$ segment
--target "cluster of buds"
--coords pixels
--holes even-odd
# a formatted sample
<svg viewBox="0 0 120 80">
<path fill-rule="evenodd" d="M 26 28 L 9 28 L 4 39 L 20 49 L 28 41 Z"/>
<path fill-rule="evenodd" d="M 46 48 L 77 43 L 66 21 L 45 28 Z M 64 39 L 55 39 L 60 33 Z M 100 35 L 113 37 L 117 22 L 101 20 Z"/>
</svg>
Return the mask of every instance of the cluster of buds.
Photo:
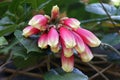
<svg viewBox="0 0 120 80">
<path fill-rule="evenodd" d="M 91 32 L 85 29 L 80 27 L 80 23 L 77 19 L 73 18 L 64 17 L 60 18 L 59 13 L 59 7 L 56 5 L 55 7 L 54 5 L 51 11 L 51 16 L 38 14 L 38 15 L 33 16 L 32 18 L 29 22 L 27 27 L 23 29 L 23 36 L 28 37 L 34 34 L 38 34 L 38 32 L 40 36 L 38 40 L 38 47 L 41 47 L 39 48 L 44 49 L 48 47 L 49 46 L 52 52 L 56 53 L 61 52 L 61 57 L 62 69 L 67 72 L 71 72 L 73 70 L 74 66 L 74 51 L 76 51 L 81 60 L 81 61 L 86 62 L 90 61 L 93 57 L 93 55 L 89 47 L 96 47 L 100 45 L 101 41 Z"/>
</svg>

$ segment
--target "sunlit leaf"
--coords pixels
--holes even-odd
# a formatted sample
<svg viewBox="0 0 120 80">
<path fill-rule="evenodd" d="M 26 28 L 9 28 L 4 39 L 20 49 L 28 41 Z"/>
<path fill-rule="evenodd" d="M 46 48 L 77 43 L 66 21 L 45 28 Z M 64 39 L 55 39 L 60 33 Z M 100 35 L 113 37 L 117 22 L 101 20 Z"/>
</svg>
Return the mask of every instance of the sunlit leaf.
<svg viewBox="0 0 120 80">
<path fill-rule="evenodd" d="M 44 79 L 47 80 L 88 80 L 88 77 L 76 68 L 75 67 L 73 71 L 68 73 L 63 71 L 61 68 L 56 68 L 58 69 L 53 69 L 49 71 L 49 72 L 45 74 Z"/>
<path fill-rule="evenodd" d="M 0 36 L 0 46 L 7 45 L 8 43 L 6 39 L 2 36 L 1 38 Z"/>
<path fill-rule="evenodd" d="M 85 9 L 86 9 L 86 11 L 97 14 L 102 15 L 107 15 L 105 11 L 100 3 L 95 3 L 87 5 Z M 115 7 L 112 5 L 107 4 L 103 3 L 102 3 L 106 9 L 109 15 L 114 15 L 118 12 L 117 11 L 116 7 Z"/>
</svg>

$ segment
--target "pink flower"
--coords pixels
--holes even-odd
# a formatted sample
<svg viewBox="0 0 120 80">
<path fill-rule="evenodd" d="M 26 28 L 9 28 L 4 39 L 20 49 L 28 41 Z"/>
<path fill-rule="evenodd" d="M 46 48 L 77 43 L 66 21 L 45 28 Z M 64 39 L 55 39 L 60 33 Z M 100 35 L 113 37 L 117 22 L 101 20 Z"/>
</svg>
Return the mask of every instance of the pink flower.
<svg viewBox="0 0 120 80">
<path fill-rule="evenodd" d="M 46 33 L 42 33 L 44 34 L 40 35 L 40 37 L 38 41 L 38 46 L 41 48 L 47 48 L 48 43 L 47 39 L 48 35 L 47 37 L 48 34 Z"/>
<path fill-rule="evenodd" d="M 65 25 L 70 27 L 74 29 L 78 29 L 80 27 L 80 23 L 77 19 L 73 18 L 66 18 L 61 21 L 61 22 Z"/>
<path fill-rule="evenodd" d="M 62 68 L 63 70 L 67 72 L 71 72 L 73 70 L 74 66 L 74 56 L 73 55 L 70 57 L 65 57 L 63 52 L 61 55 Z"/>
<path fill-rule="evenodd" d="M 28 26 L 24 28 L 23 31 L 22 35 L 26 37 L 28 37 L 34 34 L 36 34 L 40 32 L 41 31 L 31 26 Z"/>
<path fill-rule="evenodd" d="M 51 18 L 54 19 L 58 18 L 59 16 L 59 7 L 56 5 L 55 7 L 54 5 L 51 11 Z"/>
<path fill-rule="evenodd" d="M 28 24 L 40 30 L 42 29 L 40 28 L 44 26 L 45 28 L 46 26 L 45 25 L 47 24 L 48 20 L 48 18 L 44 16 L 39 14 L 40 15 L 37 15 L 33 16 L 33 17 L 29 22 Z"/>
<path fill-rule="evenodd" d="M 76 31 L 82 38 L 84 42 L 90 46 L 91 47 L 96 47 L 100 45 L 101 41 L 91 32 L 87 30 L 82 28 L 78 28 Z"/>
<path fill-rule="evenodd" d="M 76 40 L 76 44 L 75 48 L 78 53 L 80 53 L 84 52 L 85 48 L 85 44 L 82 39 L 77 33 L 73 32 L 74 35 Z"/>
<path fill-rule="evenodd" d="M 93 59 L 93 55 L 91 51 L 90 50 L 86 44 L 85 49 L 85 51 L 83 53 L 79 54 L 82 61 L 84 62 L 88 62 L 92 60 Z"/>
<path fill-rule="evenodd" d="M 74 36 L 67 28 L 61 27 L 59 31 L 60 32 L 60 36 L 63 41 L 65 46 L 67 47 L 65 48 L 71 48 L 75 47 L 76 44 Z"/>
<path fill-rule="evenodd" d="M 59 41 L 59 35 L 55 28 L 53 27 L 49 30 L 48 35 L 48 45 L 50 45 L 50 47 L 56 47 L 58 45 Z"/>
</svg>

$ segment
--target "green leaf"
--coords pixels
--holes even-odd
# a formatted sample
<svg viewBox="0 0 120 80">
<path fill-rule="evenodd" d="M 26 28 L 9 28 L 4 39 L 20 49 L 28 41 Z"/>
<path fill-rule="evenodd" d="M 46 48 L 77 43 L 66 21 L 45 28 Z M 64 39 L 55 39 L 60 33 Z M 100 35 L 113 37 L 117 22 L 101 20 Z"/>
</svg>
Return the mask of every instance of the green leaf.
<svg viewBox="0 0 120 80">
<path fill-rule="evenodd" d="M 16 30 L 14 34 L 16 37 L 26 49 L 27 51 L 27 53 L 34 51 L 32 52 L 41 52 L 40 48 L 38 48 L 37 43 L 37 41 L 35 40 L 30 39 L 26 38 L 25 39 L 22 35 L 22 31 Z"/>
<path fill-rule="evenodd" d="M 16 12 L 19 6 L 24 0 L 12 0 L 12 2 L 9 7 L 9 11 L 13 13 L 17 13 Z"/>
<path fill-rule="evenodd" d="M 0 36 L 0 46 L 7 45 L 8 43 L 6 39 L 2 36 L 1 38 Z"/>
<path fill-rule="evenodd" d="M 53 69 L 49 71 L 49 72 L 45 74 L 44 79 L 47 80 L 88 80 L 88 77 L 76 68 L 75 67 L 73 71 L 68 73 L 63 71 L 61 68 L 56 68 L 58 69 Z"/>
<path fill-rule="evenodd" d="M 2 49 L 0 49 L 0 53 L 2 53 L 7 54 L 10 50 L 11 49 L 17 44 L 18 44 L 18 40 L 13 38 L 13 40 L 9 45 Z"/>
<path fill-rule="evenodd" d="M 26 58 L 18 57 L 20 56 L 16 57 L 13 59 L 14 63 L 17 68 L 26 68 L 37 64 L 37 60 L 38 60 L 37 56 L 27 56 Z"/>
<path fill-rule="evenodd" d="M 12 48 L 11 52 L 14 56 L 15 57 L 21 57 L 25 59 L 27 58 L 27 53 L 26 49 L 22 46 L 15 46 L 13 47 Z"/>
<path fill-rule="evenodd" d="M 10 3 L 11 2 L 2 1 L 4 2 L 0 2 L 0 16 L 1 18 L 3 14 L 4 16 L 4 13 L 8 10 L 8 6 Z"/>
<path fill-rule="evenodd" d="M 105 35 L 102 40 L 102 42 L 107 43 L 111 45 L 116 45 L 120 43 L 120 35 L 117 33 L 110 33 L 112 34 Z"/>
<path fill-rule="evenodd" d="M 4 36 L 5 34 L 10 33 L 14 31 L 15 31 L 15 30 L 17 26 L 18 25 L 11 25 L 9 26 L 4 29 L 0 30 L 0 36 Z"/>
<path fill-rule="evenodd" d="M 14 24 L 9 18 L 10 17 L 5 16 L 7 17 L 3 17 L 0 21 L 0 25 L 3 25 Z"/>
</svg>

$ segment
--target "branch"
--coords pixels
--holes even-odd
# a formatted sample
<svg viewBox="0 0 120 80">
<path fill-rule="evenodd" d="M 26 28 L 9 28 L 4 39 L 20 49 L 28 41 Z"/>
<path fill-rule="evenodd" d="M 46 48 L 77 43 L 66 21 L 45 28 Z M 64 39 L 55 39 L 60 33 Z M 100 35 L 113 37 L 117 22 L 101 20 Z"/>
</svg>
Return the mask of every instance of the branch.
<svg viewBox="0 0 120 80">
<path fill-rule="evenodd" d="M 17 72 L 18 74 L 25 75 L 38 78 L 43 78 L 43 76 L 39 74 L 32 73 L 23 71 L 18 71 L 17 69 L 17 71 L 13 69 L 5 68 L 4 71 L 7 72 L 13 73 Z"/>
<path fill-rule="evenodd" d="M 9 57 L 6 61 L 5 63 L 0 66 L 0 71 L 2 71 L 4 66 L 8 64 L 9 62 L 10 64 L 10 61 L 13 55 L 12 54 L 11 52 L 9 56 Z"/>
<path fill-rule="evenodd" d="M 112 46 L 108 44 L 104 43 L 101 43 L 101 46 L 105 47 L 103 48 L 108 48 L 113 51 L 116 52 L 120 57 L 120 52 Z"/>
<path fill-rule="evenodd" d="M 115 26 L 114 22 L 109 14 L 106 9 L 102 3 L 102 1 L 100 0 L 99 1 L 107 15 L 111 21 L 114 27 L 116 27 L 116 24 Z"/>
</svg>

